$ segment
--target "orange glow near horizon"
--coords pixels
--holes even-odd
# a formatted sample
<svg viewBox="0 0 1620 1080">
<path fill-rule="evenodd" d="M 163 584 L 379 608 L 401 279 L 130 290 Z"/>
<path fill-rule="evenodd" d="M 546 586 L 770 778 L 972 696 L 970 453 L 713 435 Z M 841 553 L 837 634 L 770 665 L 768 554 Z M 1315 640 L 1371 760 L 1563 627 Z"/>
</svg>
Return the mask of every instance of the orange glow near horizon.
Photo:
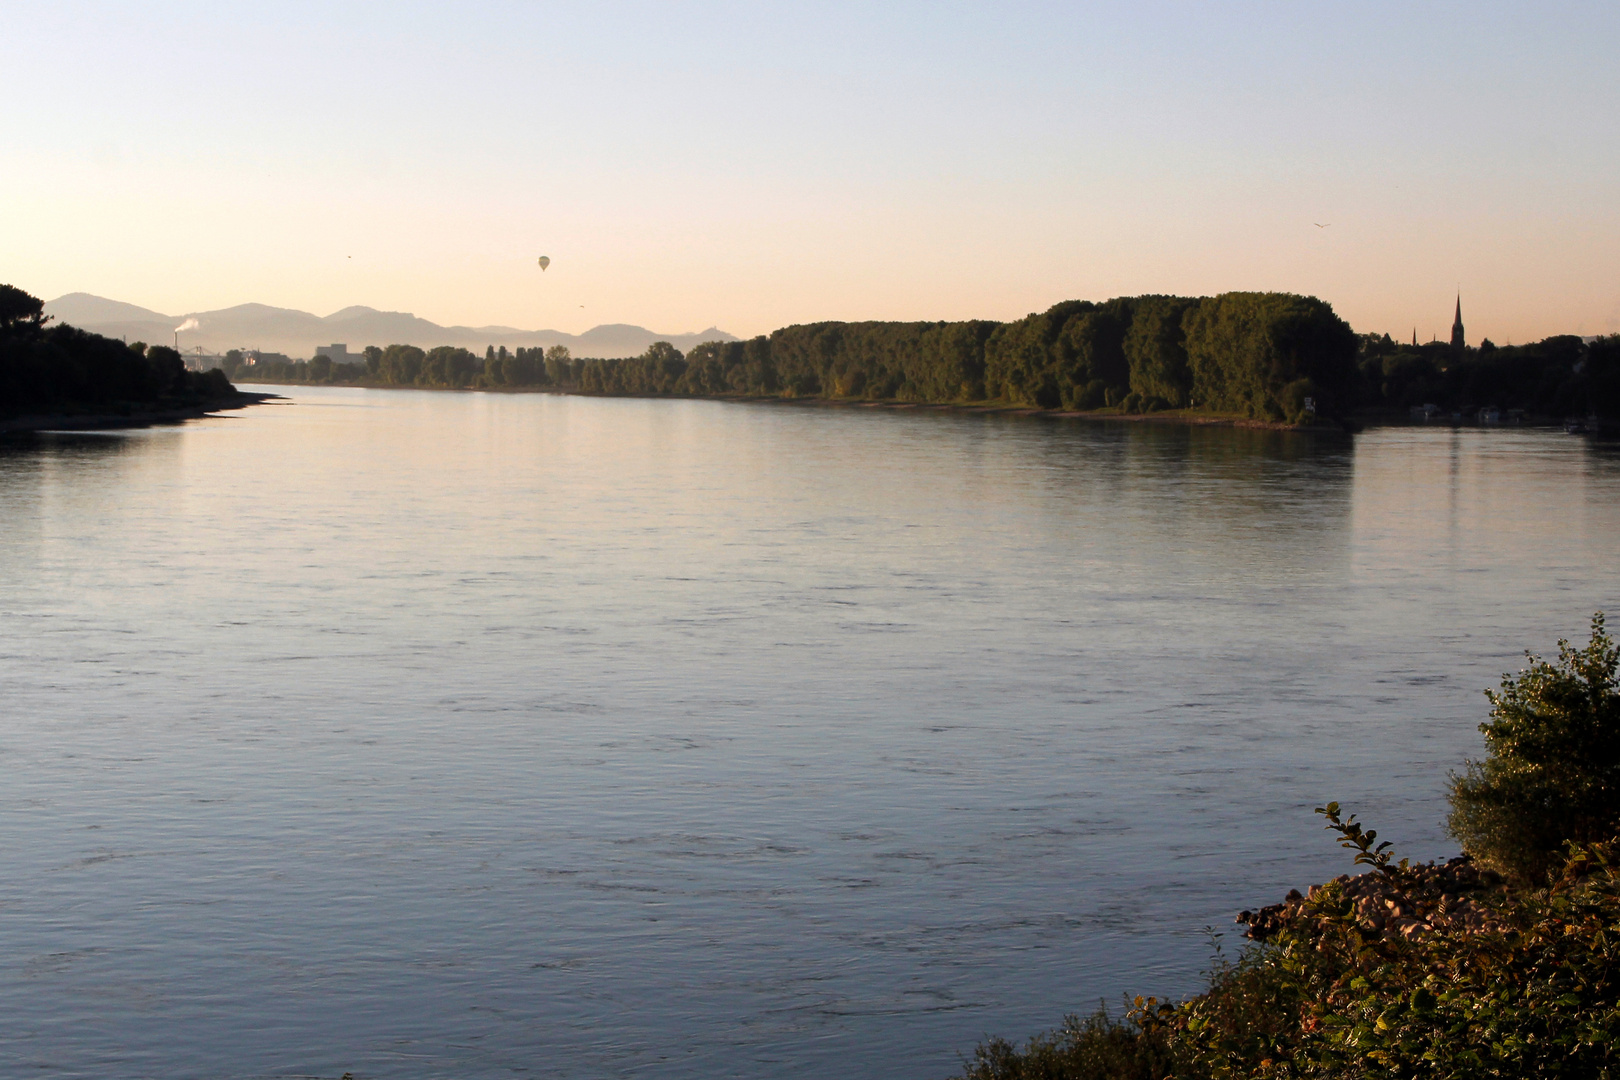
<svg viewBox="0 0 1620 1080">
<path fill-rule="evenodd" d="M 1459 289 L 1470 342 L 1620 332 L 1620 91 L 1572 59 L 1620 42 L 1620 14 L 1600 5 L 1574 6 L 1558 20 L 1505 5 L 1420 13 L 1385 4 L 1360 9 L 1017 6 L 999 11 L 901 5 L 876 13 L 823 4 L 744 17 L 719 6 L 625 8 L 606 14 L 493 3 L 456 16 L 408 3 L 385 26 L 359 9 L 168 13 L 64 4 L 0 45 L 0 57 L 28 91 L 11 105 L 14 136 L 0 154 L 0 277 L 47 299 L 79 290 L 177 315 L 253 302 L 326 314 L 352 304 L 410 312 L 439 323 L 578 331 L 616 321 L 672 333 L 716 327 L 745 336 L 808 320 L 1016 318 L 1064 299 L 1273 289 L 1322 296 L 1358 330 L 1446 338 Z"/>
</svg>

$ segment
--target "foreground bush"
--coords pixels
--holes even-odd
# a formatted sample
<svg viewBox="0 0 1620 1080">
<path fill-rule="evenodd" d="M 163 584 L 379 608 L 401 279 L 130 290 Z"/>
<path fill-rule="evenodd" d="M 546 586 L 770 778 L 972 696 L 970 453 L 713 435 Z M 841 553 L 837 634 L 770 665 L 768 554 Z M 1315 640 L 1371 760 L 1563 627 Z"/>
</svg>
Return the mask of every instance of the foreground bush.
<svg viewBox="0 0 1620 1080">
<path fill-rule="evenodd" d="M 1174 1073 L 1175 1063 L 1168 1036 L 1160 1030 L 1145 1032 L 1131 1019 L 1113 1020 L 1102 1007 L 1085 1019 L 1072 1015 L 1068 1016 L 1059 1030 L 1032 1038 L 1021 1051 L 1003 1039 L 991 1038 L 977 1048 L 973 1059 L 965 1064 L 963 1080 L 1159 1080 Z"/>
<path fill-rule="evenodd" d="M 1550 887 L 1473 898 L 1474 908 L 1489 902 L 1492 916 L 1485 931 L 1473 920 L 1449 917 L 1447 897 L 1435 899 L 1417 887 L 1422 868 L 1392 864 L 1353 820 L 1343 823 L 1332 805 L 1321 810 L 1386 881 L 1419 931 L 1400 932 L 1356 906 L 1354 878 L 1319 885 L 1269 942 L 1249 948 L 1236 963 L 1217 967 L 1207 991 L 1180 1004 L 1141 999 L 1123 1021 L 1111 1021 L 1101 1013 L 1030 1041 L 1022 1051 L 999 1039 L 982 1044 L 963 1072 L 964 1080 L 1181 1080 L 1319 1078 L 1382 1080 L 1546 1077 L 1588 1080 L 1620 1077 L 1620 875 L 1614 843 L 1573 847 L 1561 875 Z"/>
<path fill-rule="evenodd" d="M 1218 1021 L 1224 1008 L 1220 988 L 1175 1007 L 1144 1003 L 1139 1021 L 1149 1030 L 1163 1030 L 1178 1050 L 1181 1076 L 1386 1078 L 1541 1077 L 1600 1078 L 1620 1075 L 1620 880 L 1612 844 L 1573 847 L 1562 878 L 1548 889 L 1500 894 L 1487 931 L 1467 920 L 1450 918 L 1446 901 L 1430 902 L 1415 888 L 1416 868 L 1393 864 L 1331 806 L 1323 809 L 1336 829 L 1387 877 L 1420 929 L 1400 934 L 1375 926 L 1351 900 L 1344 883 L 1335 881 L 1312 891 L 1300 918 L 1244 959 L 1270 985 L 1274 1008 L 1269 1025 L 1232 1032 Z"/>
<path fill-rule="evenodd" d="M 1207 991 L 1179 1004 L 1140 998 L 1122 1021 L 1098 1014 L 1017 1048 L 999 1039 L 982 1044 L 965 1071 L 966 1080 L 1137 1080 L 1147 1077 L 1187 1080 L 1383 1080 L 1547 1077 L 1575 1080 L 1620 1080 L 1620 840 L 1616 840 L 1616 649 L 1598 615 L 1585 649 L 1562 642 L 1556 665 L 1537 660 L 1490 697 L 1495 720 L 1483 726 L 1491 756 L 1454 781 L 1452 827 L 1484 869 L 1467 856 L 1440 866 L 1394 862 L 1385 843 L 1331 803 L 1317 810 L 1366 873 L 1336 879 L 1244 918 L 1258 942 L 1232 963 L 1216 963 Z"/>
<path fill-rule="evenodd" d="M 1565 842 L 1594 843 L 1620 833 L 1620 691 L 1615 684 L 1620 653 L 1605 630 L 1602 614 L 1593 618 L 1590 643 L 1580 650 L 1561 639 L 1556 665 L 1531 656 L 1531 665 L 1516 677 L 1504 677 L 1500 692 L 1488 692 L 1494 720 L 1481 726 L 1489 755 L 1483 762 L 1470 762 L 1465 772 L 1452 778 L 1450 832 L 1479 863 L 1524 883 L 1541 884 L 1563 862 Z"/>
</svg>

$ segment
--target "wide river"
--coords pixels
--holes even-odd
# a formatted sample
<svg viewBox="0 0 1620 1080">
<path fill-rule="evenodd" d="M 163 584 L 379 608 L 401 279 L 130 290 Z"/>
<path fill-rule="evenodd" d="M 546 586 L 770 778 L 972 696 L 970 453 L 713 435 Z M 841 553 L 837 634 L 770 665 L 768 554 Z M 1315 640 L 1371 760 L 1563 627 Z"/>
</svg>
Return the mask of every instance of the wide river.
<svg viewBox="0 0 1620 1080">
<path fill-rule="evenodd" d="M 293 389 L 289 401 L 166 429 L 23 439 L 0 452 L 0 1074 L 106 1078 L 355 1077 L 944 1078 L 986 1033 L 1021 1038 L 1123 994 L 1192 992 L 1211 954 L 1205 926 L 1231 933 L 1233 913 L 1351 868 L 1311 808 L 1337 798 L 1416 858 L 1455 853 L 1442 828 L 1446 774 L 1479 751 L 1484 689 L 1620 601 L 1620 451 L 1545 430 L 1395 427 L 1331 436 L 916 412 L 545 396 Z"/>
</svg>

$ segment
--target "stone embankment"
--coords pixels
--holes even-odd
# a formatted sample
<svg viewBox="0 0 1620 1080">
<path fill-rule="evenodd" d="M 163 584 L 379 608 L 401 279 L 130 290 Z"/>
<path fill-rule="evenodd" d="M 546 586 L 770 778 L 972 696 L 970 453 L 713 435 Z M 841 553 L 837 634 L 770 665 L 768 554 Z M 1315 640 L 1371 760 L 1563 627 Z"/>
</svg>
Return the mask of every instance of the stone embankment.
<svg viewBox="0 0 1620 1080">
<path fill-rule="evenodd" d="M 1395 936 L 1411 938 L 1439 928 L 1486 932 L 1505 928 L 1494 900 L 1505 895 L 1505 885 L 1497 874 L 1477 868 L 1466 855 L 1441 864 L 1424 864 L 1390 872 L 1374 871 L 1355 876 L 1341 875 L 1328 884 L 1312 886 L 1306 896 L 1292 889 L 1284 901 L 1253 911 L 1241 911 L 1235 922 L 1249 925 L 1244 937 L 1264 942 L 1290 926 L 1301 923 L 1308 926 L 1313 917 L 1306 907 L 1319 907 L 1313 901 L 1336 901 L 1335 908 L 1347 902 L 1361 933 L 1368 938 Z M 1324 894 L 1330 887 L 1336 887 L 1336 898 Z"/>
</svg>

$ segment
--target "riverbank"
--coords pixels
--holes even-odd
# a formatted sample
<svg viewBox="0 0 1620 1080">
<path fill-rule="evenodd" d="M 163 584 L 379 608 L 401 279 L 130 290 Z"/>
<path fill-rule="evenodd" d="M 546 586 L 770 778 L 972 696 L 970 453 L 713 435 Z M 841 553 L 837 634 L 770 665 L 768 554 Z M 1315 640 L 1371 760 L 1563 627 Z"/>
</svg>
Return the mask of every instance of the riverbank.
<svg viewBox="0 0 1620 1080">
<path fill-rule="evenodd" d="M 351 387 L 374 390 L 409 390 L 456 393 L 486 393 L 507 395 L 538 394 L 615 399 L 659 400 L 696 400 L 738 404 L 812 408 L 857 408 L 973 415 L 993 415 L 1093 421 L 1169 424 L 1281 431 L 1344 432 L 1360 430 L 1363 425 L 1354 420 L 1320 418 L 1298 423 L 1259 420 L 1232 413 L 1219 413 L 1188 409 L 1168 409 L 1145 413 L 1127 413 L 1117 407 L 1088 410 L 1046 409 L 1001 401 L 980 401 L 935 403 L 887 399 L 864 399 L 797 396 L 730 394 L 706 395 L 668 394 L 597 393 L 570 388 L 530 386 L 514 387 L 469 386 L 465 387 L 406 386 L 378 382 L 356 381 L 352 382 L 299 384 L 293 383 L 263 385 Z"/>
<path fill-rule="evenodd" d="M 887 400 L 761 397 L 724 397 L 708 399 L 767 404 L 935 412 L 959 414 L 998 415 L 1113 422 L 1152 423 L 1283 431 L 1339 432 L 1360 429 L 1354 422 L 1321 418 L 1298 423 L 1258 420 L 1236 414 L 1169 409 L 1145 413 L 1127 413 L 1116 407 L 1091 410 L 1046 409 L 1001 402 L 928 403 Z"/>
<path fill-rule="evenodd" d="M 1620 849 L 1615 841 L 1571 845 L 1567 862 L 1543 886 L 1512 885 L 1464 855 L 1439 864 L 1395 863 L 1371 844 L 1377 835 L 1339 817 L 1336 803 L 1328 805 L 1329 821 L 1372 871 L 1338 877 L 1239 918 L 1252 945 L 1231 959 L 1216 946 L 1205 991 L 1177 1003 L 1138 996 L 1121 1017 L 1102 1007 L 1084 1019 L 1076 1015 L 1020 1046 L 996 1037 L 980 1043 L 955 1080 L 1285 1080 L 1428 1076 L 1449 1080 L 1491 1076 L 1612 1077 L 1617 1061 L 1613 1034 L 1620 1019 L 1620 990 L 1611 935 L 1620 911 Z"/>
<path fill-rule="evenodd" d="M 1481 422 L 1472 414 L 1437 414 L 1424 419 L 1412 419 L 1411 409 L 1380 406 L 1363 407 L 1341 417 L 1308 417 L 1300 422 L 1261 420 L 1238 414 L 1189 409 L 1165 409 L 1148 412 L 1128 412 L 1117 406 L 1086 410 L 1047 409 L 1002 401 L 923 402 L 894 399 L 868 399 L 735 393 L 713 394 L 596 392 L 557 386 L 418 386 L 358 380 L 326 383 L 263 383 L 259 385 L 345 387 L 374 390 L 412 390 L 455 393 L 542 394 L 596 398 L 654 400 L 693 400 L 800 407 L 855 408 L 975 415 L 1017 416 L 1051 419 L 1235 428 L 1281 432 L 1356 433 L 1371 427 L 1405 427 L 1558 428 L 1566 422 L 1555 415 L 1527 414 L 1505 422 Z M 1610 425 L 1601 430 L 1585 429 L 1577 433 L 1611 438 L 1620 433 L 1620 425 Z"/>
<path fill-rule="evenodd" d="M 109 412 L 60 413 L 28 415 L 0 418 L 0 434 L 16 434 L 46 431 L 106 430 L 128 428 L 142 428 L 200 418 L 213 413 L 240 409 L 282 398 L 279 394 L 237 391 L 227 396 L 197 403 L 163 408 L 131 408 Z"/>
<path fill-rule="evenodd" d="M 962 1072 L 963 1080 L 1277 1080 L 1424 1077 L 1459 1080 L 1487 1077 L 1612 1077 L 1620 1073 L 1620 959 L 1613 934 L 1620 918 L 1620 804 L 1611 779 L 1620 760 L 1611 731 L 1620 709 L 1620 652 L 1598 612 L 1585 648 L 1560 639 L 1556 664 L 1530 655 L 1530 665 L 1490 694 L 1492 722 L 1480 725 L 1488 755 L 1450 778 L 1448 830 L 1465 853 L 1442 864 L 1395 861 L 1390 844 L 1332 802 L 1315 809 L 1364 873 L 1343 875 L 1238 918 L 1252 944 L 1233 962 L 1216 949 L 1206 991 L 1176 1003 L 1138 997 L 1122 1019 L 1101 1010 L 1085 1021 L 1070 1015 L 1060 1030 L 1033 1038 L 1022 1051 L 1002 1038 L 982 1042 Z"/>
</svg>

